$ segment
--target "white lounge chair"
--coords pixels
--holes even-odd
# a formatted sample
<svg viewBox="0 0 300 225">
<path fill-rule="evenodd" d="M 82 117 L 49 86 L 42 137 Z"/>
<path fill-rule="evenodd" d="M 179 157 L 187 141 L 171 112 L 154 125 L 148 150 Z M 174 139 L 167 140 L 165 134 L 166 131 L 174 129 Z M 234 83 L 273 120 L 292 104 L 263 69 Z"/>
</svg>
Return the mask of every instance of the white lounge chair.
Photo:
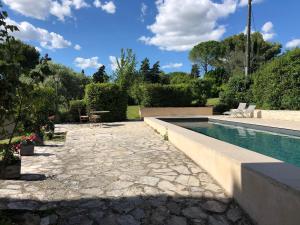
<svg viewBox="0 0 300 225">
<path fill-rule="evenodd" d="M 256 107 L 256 105 L 249 105 L 247 109 L 243 110 L 241 110 L 243 111 L 239 113 L 244 117 L 248 117 L 251 118 L 253 113 L 254 113 L 254 111 Z"/>
<path fill-rule="evenodd" d="M 232 109 L 229 111 L 223 113 L 224 115 L 237 116 L 241 114 L 246 108 L 247 103 L 239 103 L 239 105 L 237 109 Z"/>
</svg>

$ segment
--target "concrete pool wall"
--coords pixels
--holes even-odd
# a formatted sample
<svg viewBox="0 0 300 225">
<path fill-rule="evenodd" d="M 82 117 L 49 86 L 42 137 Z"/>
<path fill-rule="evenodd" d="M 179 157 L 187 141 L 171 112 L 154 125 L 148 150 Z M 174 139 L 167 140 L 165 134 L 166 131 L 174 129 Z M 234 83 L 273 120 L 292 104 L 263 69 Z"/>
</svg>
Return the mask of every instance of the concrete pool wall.
<svg viewBox="0 0 300 225">
<path fill-rule="evenodd" d="M 242 206 L 254 221 L 261 225 L 300 225 L 300 168 L 294 166 L 264 155 L 218 140 L 172 124 L 155 118 L 143 118 L 146 123 L 162 135 L 167 136 L 169 141 L 193 160 L 204 169 L 211 174 L 214 178 L 226 191 L 231 196 Z"/>
</svg>

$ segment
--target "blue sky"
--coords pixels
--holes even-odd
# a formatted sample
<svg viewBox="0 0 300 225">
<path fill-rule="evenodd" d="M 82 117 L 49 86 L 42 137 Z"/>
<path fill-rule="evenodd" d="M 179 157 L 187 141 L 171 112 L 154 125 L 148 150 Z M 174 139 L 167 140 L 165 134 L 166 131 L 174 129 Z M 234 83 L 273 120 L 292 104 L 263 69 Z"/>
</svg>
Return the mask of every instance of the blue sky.
<svg viewBox="0 0 300 225">
<path fill-rule="evenodd" d="M 149 0 L 38 0 L 2 0 L 4 7 L 9 13 L 9 22 L 20 26 L 20 31 L 15 36 L 39 48 L 42 54 L 48 53 L 55 62 L 62 63 L 78 71 L 85 68 L 86 74 L 91 75 L 101 63 L 107 67 L 108 74 L 112 72 L 116 56 L 120 56 L 120 48 L 129 48 L 133 49 L 139 61 L 148 56 L 152 64 L 159 60 L 164 72 L 179 71 L 190 71 L 191 63 L 188 59 L 188 52 L 193 45 L 202 41 L 213 40 L 220 40 L 226 37 L 244 31 L 246 24 L 247 7 L 243 6 L 247 0 Z M 254 18 L 254 30 L 263 32 L 266 40 L 283 43 L 284 48 L 292 48 L 300 46 L 300 30 L 298 29 L 300 1 L 290 0 L 288 2 L 267 0 L 254 0 L 253 10 Z"/>
</svg>

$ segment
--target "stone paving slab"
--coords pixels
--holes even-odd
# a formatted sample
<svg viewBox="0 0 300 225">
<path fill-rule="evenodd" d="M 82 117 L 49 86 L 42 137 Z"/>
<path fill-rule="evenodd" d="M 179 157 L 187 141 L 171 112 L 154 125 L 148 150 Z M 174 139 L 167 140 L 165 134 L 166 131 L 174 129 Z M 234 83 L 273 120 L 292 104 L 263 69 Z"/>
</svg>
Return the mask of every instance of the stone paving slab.
<svg viewBox="0 0 300 225">
<path fill-rule="evenodd" d="M 49 143 L 45 146 L 36 147 L 36 156 L 22 157 L 22 180 L 12 180 L 0 181 L 0 209 L 12 212 L 22 211 L 23 224 L 98 224 L 109 225 L 113 224 L 128 225 L 148 224 L 187 225 L 230 225 L 234 224 L 243 225 L 253 224 L 233 200 L 226 196 L 223 189 L 212 179 L 210 175 L 142 122 L 127 122 L 125 123 L 113 123 L 102 126 L 80 125 L 58 125 L 56 130 L 67 131 L 66 143 L 62 144 Z"/>
</svg>

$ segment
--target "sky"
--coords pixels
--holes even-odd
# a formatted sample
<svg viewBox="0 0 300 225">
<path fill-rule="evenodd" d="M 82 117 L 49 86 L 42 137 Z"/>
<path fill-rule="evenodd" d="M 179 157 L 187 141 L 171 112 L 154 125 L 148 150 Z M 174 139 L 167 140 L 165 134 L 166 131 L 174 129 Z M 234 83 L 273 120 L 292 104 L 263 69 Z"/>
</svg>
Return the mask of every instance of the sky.
<svg viewBox="0 0 300 225">
<path fill-rule="evenodd" d="M 121 48 L 132 48 L 139 63 L 147 56 L 152 64 L 160 60 L 161 69 L 166 72 L 181 71 L 191 71 L 191 63 L 188 58 L 188 54 L 192 47 L 201 42 L 211 40 L 221 40 L 227 37 L 244 31 L 246 26 L 247 12 L 247 0 L 37 0 L 0 0 L 9 15 L 7 22 L 18 26 L 20 31 L 12 34 L 17 38 L 36 47 L 36 49 L 43 55 L 48 52 L 53 61 L 63 64 L 79 72 L 84 68 L 86 75 L 92 75 L 100 65 L 105 65 L 108 73 L 112 74 L 116 66 L 116 59 L 120 54 Z M 253 0 L 253 30 L 261 32 L 267 41 L 282 43 L 284 50 L 300 47 L 300 29 L 298 29 L 300 18 L 299 10 L 300 4 L 298 0 L 279 1 L 269 0 Z"/>
</svg>

